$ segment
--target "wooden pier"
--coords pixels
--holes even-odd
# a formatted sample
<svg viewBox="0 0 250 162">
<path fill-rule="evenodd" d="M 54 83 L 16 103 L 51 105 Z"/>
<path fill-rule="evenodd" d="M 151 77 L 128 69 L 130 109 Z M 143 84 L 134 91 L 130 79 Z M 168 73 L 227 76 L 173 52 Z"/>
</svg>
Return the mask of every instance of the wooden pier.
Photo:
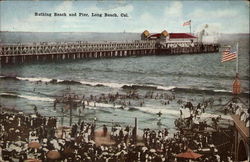
<svg viewBox="0 0 250 162">
<path fill-rule="evenodd" d="M 157 44 L 156 41 L 150 41 L 145 41 L 121 42 L 113 42 L 91 43 L 87 42 L 57 43 L 44 43 L 22 44 L 0 44 L 0 61 L 1 65 L 14 64 L 21 64 L 29 62 L 57 61 L 61 60 L 72 59 L 70 60 L 93 58 L 104 58 L 123 57 L 136 56 L 159 55 L 186 54 L 200 53 L 217 52 L 219 49 L 217 44 L 209 44 L 205 45 L 200 43 L 195 43 L 191 44 L 185 43 L 166 43 L 165 45 Z"/>
</svg>

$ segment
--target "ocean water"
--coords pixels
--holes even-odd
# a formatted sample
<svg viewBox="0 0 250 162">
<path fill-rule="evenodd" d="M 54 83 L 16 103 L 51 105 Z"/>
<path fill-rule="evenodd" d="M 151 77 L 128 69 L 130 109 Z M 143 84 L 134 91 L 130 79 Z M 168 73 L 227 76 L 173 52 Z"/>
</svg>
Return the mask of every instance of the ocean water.
<svg viewBox="0 0 250 162">
<path fill-rule="evenodd" d="M 115 107 L 113 104 L 97 103 L 95 107 L 93 102 L 78 116 L 77 110 L 73 110 L 73 121 L 76 122 L 80 119 L 90 121 L 96 118 L 99 127 L 103 124 L 112 125 L 112 123 L 118 123 L 122 125 L 134 125 L 134 118 L 137 117 L 139 129 L 148 128 L 156 129 L 166 127 L 174 132 L 174 120 L 180 116 L 179 112 L 180 106 L 176 101 L 180 99 L 184 101 L 190 101 L 196 105 L 204 100 L 213 98 L 214 102 L 214 106 L 208 109 L 204 115 L 205 121 L 209 117 L 220 115 L 226 120 L 230 120 L 230 115 L 223 115 L 223 105 L 227 103 L 232 97 L 231 91 L 233 82 L 235 75 L 235 61 L 220 63 L 221 53 L 200 54 L 164 56 L 151 56 L 101 59 L 86 59 L 71 61 L 55 62 L 31 63 L 23 65 L 9 66 L 1 67 L 0 76 L 0 104 L 20 110 L 28 113 L 33 111 L 34 104 L 36 105 L 40 114 L 47 116 L 54 116 L 58 117 L 59 124 L 69 125 L 69 112 L 62 113 L 61 108 L 65 106 L 59 103 L 55 111 L 53 107 L 53 102 L 56 97 L 62 96 L 67 93 L 74 93 L 80 96 L 84 95 L 87 97 L 91 95 L 101 96 L 103 94 L 115 93 L 124 94 L 128 91 L 124 86 L 137 85 L 138 89 L 136 91 L 140 96 L 144 96 L 147 92 L 154 92 L 154 94 L 164 94 L 175 95 L 177 98 L 166 105 L 161 104 L 162 99 L 153 99 L 125 100 L 131 102 L 131 108 L 119 109 L 119 103 Z M 249 48 L 246 44 L 250 41 L 242 41 L 239 45 L 239 68 L 242 91 L 241 98 L 248 104 L 249 88 Z M 161 120 L 162 125 L 157 125 L 158 119 L 157 114 L 160 110 L 163 114 Z M 143 106 L 139 106 L 142 101 L 146 102 Z M 56 79 L 56 82 L 51 83 L 52 79 Z"/>
</svg>

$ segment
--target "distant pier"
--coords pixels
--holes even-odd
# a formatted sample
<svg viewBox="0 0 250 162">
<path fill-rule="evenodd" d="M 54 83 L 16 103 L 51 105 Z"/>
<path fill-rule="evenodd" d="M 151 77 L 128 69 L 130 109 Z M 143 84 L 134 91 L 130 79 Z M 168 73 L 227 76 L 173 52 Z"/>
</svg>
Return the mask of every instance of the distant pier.
<svg viewBox="0 0 250 162">
<path fill-rule="evenodd" d="M 176 43 L 170 42 L 172 43 L 161 44 L 156 41 L 152 40 L 147 40 L 143 41 L 139 41 L 125 42 L 103 42 L 99 43 L 81 42 L 57 43 L 44 43 L 22 44 L 0 44 L 0 59 L 1 65 L 18 64 L 22 64 L 30 62 L 39 62 L 52 61 L 69 60 L 96 58 L 108 58 L 121 57 L 138 56 L 161 55 L 186 54 L 203 53 L 218 52 L 219 48 L 218 44 L 204 44 L 195 42 L 191 44 L 183 42 Z"/>
</svg>

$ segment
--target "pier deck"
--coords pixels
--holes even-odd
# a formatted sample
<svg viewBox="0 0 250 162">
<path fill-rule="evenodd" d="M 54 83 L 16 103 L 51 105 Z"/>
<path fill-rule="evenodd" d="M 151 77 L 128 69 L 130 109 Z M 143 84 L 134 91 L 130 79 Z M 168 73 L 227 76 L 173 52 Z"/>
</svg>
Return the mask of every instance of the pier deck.
<svg viewBox="0 0 250 162">
<path fill-rule="evenodd" d="M 0 44 L 0 59 L 1 65 L 10 64 L 16 64 L 28 62 L 55 61 L 63 60 L 68 59 L 73 59 L 96 58 L 119 57 L 137 56 L 156 55 L 186 54 L 199 53 L 218 52 L 218 44 L 206 44 L 196 43 L 190 44 L 182 42 L 178 43 L 166 43 L 165 45 L 157 44 L 156 41 L 134 41 L 132 42 L 105 42 L 99 43 L 79 42 L 57 43 L 46 43 L 20 44 Z"/>
</svg>

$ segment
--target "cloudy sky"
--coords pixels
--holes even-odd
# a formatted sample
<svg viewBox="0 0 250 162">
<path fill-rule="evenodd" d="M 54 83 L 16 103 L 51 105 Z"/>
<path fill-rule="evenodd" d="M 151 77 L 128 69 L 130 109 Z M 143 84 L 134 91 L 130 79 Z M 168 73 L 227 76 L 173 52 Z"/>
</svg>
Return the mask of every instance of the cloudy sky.
<svg viewBox="0 0 250 162">
<path fill-rule="evenodd" d="M 166 30 L 170 32 L 189 32 L 189 26 L 181 26 L 185 21 L 192 20 L 192 32 L 200 31 L 206 24 L 215 32 L 224 33 L 249 33 L 249 1 L 242 0 L 234 1 L 190 1 L 173 1 L 140 0 L 132 1 L 120 0 L 112 1 L 108 0 L 88 1 L 42 1 L 37 0 L 33 1 L 0 1 L 0 27 L 1 31 L 19 31 L 42 32 L 124 32 L 141 32 L 146 29 L 152 32 L 159 32 L 163 30 Z M 74 13 L 88 13 L 90 17 L 72 17 L 68 16 L 64 17 L 59 17 L 35 16 L 35 12 L 42 13 Z M 91 13 L 116 13 L 120 16 L 120 13 L 127 13 L 129 17 L 125 18 L 121 17 L 112 18 L 104 17 L 91 17 Z"/>
</svg>

